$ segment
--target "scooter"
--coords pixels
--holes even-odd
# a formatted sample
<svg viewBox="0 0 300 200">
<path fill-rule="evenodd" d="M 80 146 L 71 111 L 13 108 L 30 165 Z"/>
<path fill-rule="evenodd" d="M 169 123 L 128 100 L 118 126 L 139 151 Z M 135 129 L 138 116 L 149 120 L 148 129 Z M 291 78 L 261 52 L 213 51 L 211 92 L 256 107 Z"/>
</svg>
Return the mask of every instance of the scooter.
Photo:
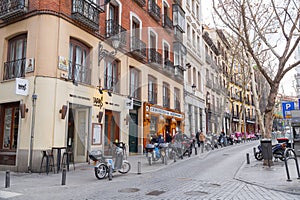
<svg viewBox="0 0 300 200">
<path fill-rule="evenodd" d="M 272 152 L 275 159 L 279 159 L 278 158 L 282 161 L 286 160 L 285 159 L 284 156 L 284 152 L 286 148 L 286 144 L 284 143 L 280 144 L 279 142 L 278 144 L 272 145 Z M 256 159 L 260 161 L 263 160 L 262 147 L 260 144 L 257 148 L 258 150 L 259 151 L 255 152 L 255 155 L 254 155 Z"/>
<path fill-rule="evenodd" d="M 146 157 L 148 161 L 149 165 L 152 165 L 153 161 L 159 161 L 157 160 L 161 159 L 163 164 L 165 164 L 167 161 L 167 155 L 168 149 L 167 151 L 169 144 L 167 143 L 155 143 L 153 144 L 146 144 L 146 149 L 145 147 L 146 153 Z"/>
<path fill-rule="evenodd" d="M 113 156 L 104 156 L 101 150 L 94 150 L 89 153 L 89 158 L 95 162 L 95 165 L 94 169 L 96 178 L 101 179 L 105 178 L 109 173 L 109 169 L 111 168 L 113 173 L 117 171 L 122 174 L 126 174 L 130 171 L 131 167 L 130 163 L 126 160 L 125 159 L 126 155 L 126 151 L 125 144 L 122 142 L 114 142 L 113 152 Z"/>
</svg>

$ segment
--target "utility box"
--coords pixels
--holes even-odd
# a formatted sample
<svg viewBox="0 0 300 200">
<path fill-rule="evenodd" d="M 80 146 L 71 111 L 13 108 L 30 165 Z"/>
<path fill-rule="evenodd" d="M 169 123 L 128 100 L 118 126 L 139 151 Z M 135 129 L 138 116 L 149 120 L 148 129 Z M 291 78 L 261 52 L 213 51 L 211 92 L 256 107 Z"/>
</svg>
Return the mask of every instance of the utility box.
<svg viewBox="0 0 300 200">
<path fill-rule="evenodd" d="M 266 160 L 272 160 L 273 156 L 272 149 L 272 143 L 271 139 L 262 139 L 261 141 L 262 151 L 263 159 Z"/>
<path fill-rule="evenodd" d="M 294 139 L 294 150 L 296 154 L 297 157 L 300 157 L 300 139 Z"/>
</svg>

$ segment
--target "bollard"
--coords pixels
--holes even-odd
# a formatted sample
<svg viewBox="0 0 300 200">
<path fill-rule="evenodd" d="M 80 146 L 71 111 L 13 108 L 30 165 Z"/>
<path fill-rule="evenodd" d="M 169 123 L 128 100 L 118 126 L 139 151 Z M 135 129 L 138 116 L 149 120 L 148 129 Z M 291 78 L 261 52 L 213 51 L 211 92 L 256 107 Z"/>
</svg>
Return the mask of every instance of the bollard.
<svg viewBox="0 0 300 200">
<path fill-rule="evenodd" d="M 112 166 L 110 164 L 109 168 L 108 177 L 110 182 L 112 179 Z"/>
<path fill-rule="evenodd" d="M 174 151 L 173 154 L 174 162 L 176 162 L 176 153 Z"/>
<path fill-rule="evenodd" d="M 254 146 L 253 148 L 254 155 L 255 157 L 256 152 L 256 148 Z"/>
<path fill-rule="evenodd" d="M 195 155 L 197 155 L 197 147 L 195 147 Z"/>
<path fill-rule="evenodd" d="M 167 165 L 168 159 L 168 157 L 166 156 L 164 156 L 164 164 Z"/>
<path fill-rule="evenodd" d="M 66 185 L 66 168 L 63 168 L 62 173 L 62 185 Z"/>
<path fill-rule="evenodd" d="M 246 156 L 247 160 L 247 164 L 250 164 L 249 152 L 248 154 L 247 152 Z"/>
<path fill-rule="evenodd" d="M 137 174 L 140 175 L 141 173 L 141 163 L 142 162 L 138 161 L 138 170 Z"/>
<path fill-rule="evenodd" d="M 5 188 L 9 188 L 10 186 L 10 171 L 6 171 L 6 175 L 5 184 Z"/>
</svg>

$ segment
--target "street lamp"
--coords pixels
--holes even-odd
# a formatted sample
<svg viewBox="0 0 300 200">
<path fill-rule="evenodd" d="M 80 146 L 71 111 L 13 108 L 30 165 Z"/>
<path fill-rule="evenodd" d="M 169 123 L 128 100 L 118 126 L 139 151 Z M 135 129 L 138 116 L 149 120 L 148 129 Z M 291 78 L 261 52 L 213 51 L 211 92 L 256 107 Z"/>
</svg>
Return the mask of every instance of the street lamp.
<svg viewBox="0 0 300 200">
<path fill-rule="evenodd" d="M 114 50 L 110 52 L 108 50 L 104 49 L 102 44 L 100 43 L 102 42 L 99 42 L 98 47 L 98 66 L 100 66 L 100 62 L 103 61 L 101 60 L 108 56 L 115 56 L 120 45 L 120 39 L 118 34 L 114 35 L 113 35 L 110 40 L 111 40 L 112 48 L 113 46 Z"/>
</svg>

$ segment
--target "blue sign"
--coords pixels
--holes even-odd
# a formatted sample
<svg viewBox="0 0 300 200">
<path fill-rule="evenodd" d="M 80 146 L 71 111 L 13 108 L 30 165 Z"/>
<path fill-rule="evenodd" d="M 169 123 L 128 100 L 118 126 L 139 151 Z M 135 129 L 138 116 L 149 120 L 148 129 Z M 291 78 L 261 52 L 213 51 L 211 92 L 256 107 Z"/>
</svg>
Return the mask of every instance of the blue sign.
<svg viewBox="0 0 300 200">
<path fill-rule="evenodd" d="M 294 110 L 295 110 L 295 103 L 293 102 L 283 102 L 282 105 L 283 114 L 283 118 L 291 118 L 291 112 L 289 111 Z"/>
</svg>

